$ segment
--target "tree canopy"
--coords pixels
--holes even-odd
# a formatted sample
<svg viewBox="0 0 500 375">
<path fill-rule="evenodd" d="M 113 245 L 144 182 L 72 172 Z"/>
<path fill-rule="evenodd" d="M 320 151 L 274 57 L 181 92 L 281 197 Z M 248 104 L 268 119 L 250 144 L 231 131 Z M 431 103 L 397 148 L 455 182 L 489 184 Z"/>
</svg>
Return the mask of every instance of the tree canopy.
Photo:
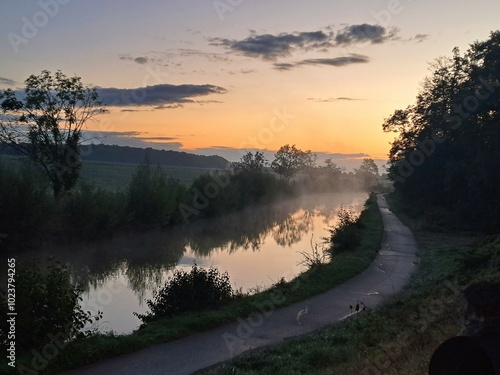
<svg viewBox="0 0 500 375">
<path fill-rule="evenodd" d="M 52 184 L 54 196 L 59 196 L 62 192 L 70 190 L 75 184 L 78 178 L 81 165 L 79 146 L 82 141 L 82 128 L 85 123 L 104 111 L 99 100 L 96 88 L 84 85 L 79 77 L 69 77 L 59 71 L 53 74 L 44 69 L 39 75 L 31 75 L 26 79 L 24 92 L 19 92 L 8 89 L 0 93 L 0 141 L 6 142 L 12 147 L 27 156 L 38 165 L 42 167 Z"/>
<path fill-rule="evenodd" d="M 303 151 L 297 148 L 293 145 L 286 144 L 279 149 L 275 154 L 275 158 L 271 164 L 271 168 L 278 174 L 287 180 L 293 177 L 299 170 L 314 167 L 316 159 L 316 155 L 309 150 L 307 151 Z"/>
<path fill-rule="evenodd" d="M 430 216 L 439 211 L 446 211 L 457 225 L 475 229 L 496 230 L 500 227 L 500 144 L 500 32 L 496 31 L 485 41 L 473 43 L 463 55 L 455 48 L 452 56 L 439 58 L 431 65 L 433 72 L 424 81 L 414 104 L 396 111 L 384 121 L 383 130 L 397 134 L 390 151 L 389 175 L 399 193 Z"/>
</svg>

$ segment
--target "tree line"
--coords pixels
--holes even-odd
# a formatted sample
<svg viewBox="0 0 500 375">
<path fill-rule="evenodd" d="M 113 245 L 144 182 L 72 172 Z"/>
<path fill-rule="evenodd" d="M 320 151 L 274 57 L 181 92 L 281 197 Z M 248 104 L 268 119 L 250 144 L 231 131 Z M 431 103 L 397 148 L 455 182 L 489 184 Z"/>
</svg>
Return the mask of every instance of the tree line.
<svg viewBox="0 0 500 375">
<path fill-rule="evenodd" d="M 390 150 L 389 176 L 394 182 L 396 192 L 419 214 L 431 225 L 446 223 L 458 228 L 496 232 L 500 227 L 500 134 L 500 31 L 494 31 L 486 41 L 472 43 L 467 51 L 461 55 L 459 48 L 455 48 L 451 57 L 437 58 L 432 65 L 432 74 L 425 79 L 414 104 L 396 111 L 384 121 L 383 130 L 397 134 Z"/>
<path fill-rule="evenodd" d="M 0 206 L 2 210 L 0 221 L 0 233 L 9 238 L 5 242 L 14 244 L 29 239 L 36 243 L 39 237 L 89 239 L 109 234 L 121 229 L 140 228 L 159 228 L 169 225 L 188 223 L 193 219 L 223 215 L 253 205 L 265 204 L 303 191 L 308 192 L 347 189 L 371 189 L 378 183 L 378 168 L 372 159 L 365 159 L 360 168 L 348 174 L 329 159 L 323 166 L 316 166 L 316 155 L 309 150 L 304 151 L 293 145 L 284 145 L 276 153 L 273 162 L 268 161 L 260 151 L 246 153 L 240 160 L 224 170 L 199 176 L 189 188 L 167 175 L 164 169 L 146 160 L 139 166 L 125 190 L 113 192 L 91 186 L 80 179 L 82 163 L 81 149 L 83 125 L 105 111 L 94 87 L 83 85 L 79 77 L 68 77 L 59 71 L 54 74 L 43 70 L 40 75 L 28 77 L 23 95 L 8 89 L 0 93 L 0 140 L 30 160 L 19 171 L 11 170 L 0 164 Z M 48 190 L 52 191 L 53 198 L 49 197 Z"/>
</svg>

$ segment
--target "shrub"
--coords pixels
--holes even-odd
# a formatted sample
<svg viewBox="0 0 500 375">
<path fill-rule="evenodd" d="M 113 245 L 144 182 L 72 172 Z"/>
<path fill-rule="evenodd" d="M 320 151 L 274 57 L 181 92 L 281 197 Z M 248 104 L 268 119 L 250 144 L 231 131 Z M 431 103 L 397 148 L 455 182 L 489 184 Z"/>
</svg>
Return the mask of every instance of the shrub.
<svg viewBox="0 0 500 375">
<path fill-rule="evenodd" d="M 53 209 L 52 200 L 49 191 L 49 185 L 47 181 L 35 167 L 29 163 L 23 163 L 19 170 L 8 169 L 0 162 L 0 206 L 1 210 L 0 221 L 0 232 L 4 233 L 9 236 L 5 241 L 7 246 L 11 246 L 17 248 L 35 243 L 40 237 L 44 235 L 53 218 L 51 214 Z"/>
<path fill-rule="evenodd" d="M 341 205 L 337 212 L 337 216 L 339 220 L 337 225 L 329 229 L 330 235 L 330 241 L 332 244 L 331 252 L 342 252 L 354 249 L 361 241 L 361 237 L 358 222 L 358 218 L 351 207 L 345 207 Z"/>
<path fill-rule="evenodd" d="M 16 262 L 16 274 L 15 278 L 16 292 L 15 310 L 18 314 L 16 321 L 16 349 L 21 353 L 29 352 L 34 349 L 39 349 L 54 340 L 63 341 L 68 341 L 77 337 L 89 335 L 80 332 L 87 323 L 93 323 L 99 316 L 92 317 L 90 312 L 84 312 L 79 304 L 82 290 L 71 282 L 70 273 L 67 267 L 58 263 L 51 263 L 46 274 L 42 274 L 38 268 L 33 265 L 22 265 Z M 9 327 L 7 323 L 7 319 L 2 319 L 0 326 L 0 342 L 4 345 L 8 340 L 7 334 Z M 7 317 L 8 307 L 5 295 L 2 295 L 1 304 L 2 315 Z"/>
<path fill-rule="evenodd" d="M 222 274 L 217 269 L 213 268 L 206 269 L 200 268 L 195 264 L 189 273 L 181 270 L 175 271 L 172 277 L 168 279 L 164 286 L 153 293 L 153 300 L 147 300 L 146 302 L 151 311 L 144 314 L 133 313 L 144 322 L 164 317 L 168 317 L 186 312 L 199 311 L 218 308 L 230 301 L 233 297 L 233 292 L 227 272 Z"/>
<path fill-rule="evenodd" d="M 93 239 L 111 234 L 119 228 L 125 221 L 125 212 L 126 198 L 123 193 L 117 192 L 111 192 L 83 183 L 65 199 L 63 210 L 63 221 L 62 225 L 65 232 L 74 238 L 83 239 Z"/>
<path fill-rule="evenodd" d="M 177 209 L 185 194 L 185 186 L 173 178 L 167 178 L 166 172 L 159 166 L 153 168 L 147 159 L 145 162 L 140 165 L 134 174 L 128 188 L 128 202 L 127 206 L 133 222 L 140 225 L 148 227 L 161 227 L 180 220 Z"/>
</svg>

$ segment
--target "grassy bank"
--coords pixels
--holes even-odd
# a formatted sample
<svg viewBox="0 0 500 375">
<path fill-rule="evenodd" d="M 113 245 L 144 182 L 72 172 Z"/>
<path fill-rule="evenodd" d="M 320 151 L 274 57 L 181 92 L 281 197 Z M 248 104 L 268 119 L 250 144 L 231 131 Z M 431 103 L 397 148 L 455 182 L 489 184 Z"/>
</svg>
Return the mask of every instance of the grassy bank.
<svg viewBox="0 0 500 375">
<path fill-rule="evenodd" d="M 361 214 L 358 225 L 362 235 L 362 240 L 359 246 L 352 251 L 335 255 L 331 263 L 318 265 L 289 282 L 281 281 L 268 290 L 252 295 L 240 296 L 223 308 L 217 310 L 201 313 L 193 313 L 152 322 L 133 334 L 121 336 L 109 335 L 99 335 L 83 340 L 73 342 L 59 351 L 57 356 L 51 359 L 41 373 L 52 373 L 98 361 L 102 359 L 138 350 L 153 345 L 169 341 L 233 321 L 240 317 L 245 317 L 254 312 L 259 311 L 259 306 L 270 301 L 275 301 L 274 307 L 278 308 L 328 290 L 341 283 L 365 269 L 372 261 L 380 245 L 382 234 L 382 223 L 374 195 L 373 196 L 367 201 L 365 210 Z M 18 363 L 33 369 L 33 355 L 18 357 Z M 279 304 L 275 297 L 278 292 L 280 296 Z"/>
<path fill-rule="evenodd" d="M 457 334 L 462 326 L 465 303 L 462 293 L 464 286 L 481 281 L 498 281 L 500 277 L 500 237 L 483 237 L 465 236 L 458 233 L 439 233 L 426 231 L 415 227 L 414 231 L 421 248 L 421 268 L 398 300 L 382 308 L 368 313 L 316 334 L 305 336 L 278 347 L 241 357 L 222 367 L 211 371 L 210 375 L 235 374 L 356 374 L 362 373 L 379 374 L 406 374 L 419 375 L 427 373 L 429 359 L 435 349 L 442 341 Z M 410 226 L 415 222 L 402 215 Z M 394 209 L 399 216 L 398 207 L 394 204 Z"/>
</svg>

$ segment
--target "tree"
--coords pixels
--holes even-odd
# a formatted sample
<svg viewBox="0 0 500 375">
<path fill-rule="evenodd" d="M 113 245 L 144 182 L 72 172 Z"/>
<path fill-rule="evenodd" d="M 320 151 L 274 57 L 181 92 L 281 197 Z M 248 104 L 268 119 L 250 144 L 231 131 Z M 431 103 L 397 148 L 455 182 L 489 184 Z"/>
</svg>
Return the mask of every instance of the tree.
<svg viewBox="0 0 500 375">
<path fill-rule="evenodd" d="M 268 165 L 268 161 L 265 157 L 263 153 L 257 150 L 254 155 L 252 152 L 247 152 L 240 160 L 240 161 L 235 163 L 235 169 L 240 171 L 249 172 L 261 171 Z"/>
<path fill-rule="evenodd" d="M 82 128 L 85 123 L 104 111 L 95 87 L 84 86 L 79 77 L 68 77 L 60 71 L 53 74 L 44 69 L 39 76 L 33 75 L 29 76 L 25 82 L 26 86 L 23 93 L 7 89 L 0 93 L 0 106 L 1 110 L 0 121 L 0 141 L 5 142 L 22 154 L 27 156 L 44 170 L 51 182 L 54 196 L 57 197 L 68 191 L 76 184 L 82 164 L 79 147 L 82 141 Z"/>
<path fill-rule="evenodd" d="M 314 165 L 316 160 L 316 155 L 312 154 L 310 150 L 304 151 L 297 149 L 295 145 L 290 146 L 288 144 L 281 147 L 275 154 L 275 160 L 271 163 L 271 167 L 275 172 L 283 177 L 287 180 L 290 180 L 298 171 L 307 167 L 311 169 Z"/>
<path fill-rule="evenodd" d="M 433 72 L 424 82 L 414 104 L 403 110 L 396 110 L 383 124 L 384 130 L 397 133 L 389 154 L 389 177 L 394 181 L 396 190 L 400 195 L 428 217 L 434 223 L 438 217 L 455 226 L 484 230 L 497 231 L 500 224 L 500 195 L 498 191 L 500 176 L 496 171 L 500 169 L 500 65 L 500 31 L 495 31 L 487 41 L 473 43 L 464 55 L 456 47 L 451 58 L 438 58 L 432 66 Z"/>
<path fill-rule="evenodd" d="M 355 170 L 355 174 L 362 180 L 365 188 L 369 189 L 373 187 L 377 183 L 379 175 L 378 167 L 375 163 L 373 159 L 369 158 L 365 158 L 359 168 Z"/>
</svg>

